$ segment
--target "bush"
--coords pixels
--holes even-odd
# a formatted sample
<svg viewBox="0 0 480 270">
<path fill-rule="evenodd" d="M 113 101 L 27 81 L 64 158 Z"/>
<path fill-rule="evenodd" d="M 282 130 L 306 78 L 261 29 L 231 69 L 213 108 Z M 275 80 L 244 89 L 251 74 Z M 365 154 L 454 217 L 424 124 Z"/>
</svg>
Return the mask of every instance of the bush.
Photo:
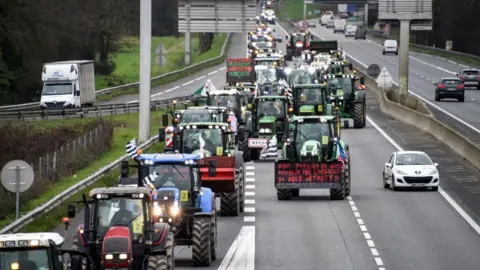
<svg viewBox="0 0 480 270">
<path fill-rule="evenodd" d="M 104 75 L 108 75 L 112 74 L 116 67 L 116 66 L 115 62 L 111 61 L 110 61 L 106 63 L 102 62 L 95 62 L 95 73 L 97 74 Z"/>
<path fill-rule="evenodd" d="M 15 159 L 21 159 L 32 165 L 35 173 L 35 178 L 32 187 L 21 195 L 21 205 L 27 203 L 31 198 L 40 196 L 50 187 L 64 177 L 73 175 L 75 171 L 88 165 L 91 161 L 96 159 L 104 152 L 111 148 L 113 136 L 113 127 L 111 123 L 103 120 L 96 120 L 83 124 L 77 124 L 73 126 L 62 126 L 54 128 L 39 128 L 29 124 L 23 124 L 11 123 L 7 124 L 0 129 L 0 142 L 3 147 L 3 153 L 0 157 L 0 163 L 2 167 L 8 162 Z M 0 195 L 3 199 L 0 203 L 0 213 L 7 215 L 15 211 L 15 194 L 0 187 Z"/>
</svg>

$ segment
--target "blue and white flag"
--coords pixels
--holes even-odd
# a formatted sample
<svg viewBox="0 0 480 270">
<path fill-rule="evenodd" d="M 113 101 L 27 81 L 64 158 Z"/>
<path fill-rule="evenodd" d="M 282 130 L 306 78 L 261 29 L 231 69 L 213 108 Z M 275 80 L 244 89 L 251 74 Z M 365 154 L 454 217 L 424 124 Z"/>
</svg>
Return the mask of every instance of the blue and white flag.
<svg viewBox="0 0 480 270">
<path fill-rule="evenodd" d="M 136 159 L 134 158 L 138 157 L 138 150 L 136 145 L 136 141 L 135 138 L 126 144 L 126 152 L 132 159 Z"/>
<path fill-rule="evenodd" d="M 271 139 L 267 140 L 267 144 L 266 145 L 261 151 L 261 157 L 262 159 L 269 158 L 277 158 L 278 154 L 277 147 L 277 140 L 276 136 L 273 136 Z"/>
<path fill-rule="evenodd" d="M 345 161 L 346 159 L 346 153 L 341 143 L 339 142 L 341 141 L 337 141 L 337 145 L 338 151 L 337 157 L 340 161 L 341 160 Z"/>
</svg>

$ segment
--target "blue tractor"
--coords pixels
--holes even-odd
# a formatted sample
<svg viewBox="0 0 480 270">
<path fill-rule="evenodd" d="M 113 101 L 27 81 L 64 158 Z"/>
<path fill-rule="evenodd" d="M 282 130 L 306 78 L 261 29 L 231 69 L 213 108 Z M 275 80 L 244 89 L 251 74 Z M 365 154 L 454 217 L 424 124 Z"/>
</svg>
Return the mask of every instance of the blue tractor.
<svg viewBox="0 0 480 270">
<path fill-rule="evenodd" d="M 129 167 L 136 167 L 138 171 L 138 185 L 147 185 L 154 189 L 154 202 L 152 210 L 152 215 L 155 222 L 168 224 L 174 236 L 175 245 L 192 246 L 192 257 L 194 266 L 209 266 L 217 256 L 216 250 L 217 242 L 217 221 L 215 199 L 215 195 L 210 188 L 202 187 L 200 169 L 202 167 L 208 167 L 208 174 L 213 178 L 216 174 L 216 163 L 212 161 L 204 165 L 200 162 L 201 158 L 198 154 L 140 154 L 133 157 L 137 164 L 133 166 L 122 162 L 122 178 L 129 178 Z"/>
</svg>

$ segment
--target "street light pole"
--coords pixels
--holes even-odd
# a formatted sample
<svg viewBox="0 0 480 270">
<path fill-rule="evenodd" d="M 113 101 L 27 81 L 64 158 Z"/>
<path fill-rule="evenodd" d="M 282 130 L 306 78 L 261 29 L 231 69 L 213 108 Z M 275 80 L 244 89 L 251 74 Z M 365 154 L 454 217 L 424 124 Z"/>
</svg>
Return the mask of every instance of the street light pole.
<svg viewBox="0 0 480 270">
<path fill-rule="evenodd" d="M 139 97 L 139 141 L 144 142 L 148 140 L 150 136 L 150 108 L 151 74 L 151 51 L 152 21 L 152 0 L 140 0 L 140 74 Z"/>
</svg>

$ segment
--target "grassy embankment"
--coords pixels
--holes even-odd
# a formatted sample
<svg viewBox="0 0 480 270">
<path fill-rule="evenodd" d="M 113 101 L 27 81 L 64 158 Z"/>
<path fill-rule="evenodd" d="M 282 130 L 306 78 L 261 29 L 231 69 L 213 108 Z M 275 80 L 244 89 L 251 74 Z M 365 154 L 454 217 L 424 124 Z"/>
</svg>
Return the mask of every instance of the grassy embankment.
<svg viewBox="0 0 480 270">
<path fill-rule="evenodd" d="M 125 154 L 125 146 L 127 142 L 134 138 L 138 138 L 138 113 L 131 114 L 117 115 L 104 118 L 111 121 L 115 125 L 112 147 L 110 150 L 104 153 L 87 167 L 77 171 L 75 175 L 63 179 L 51 187 L 42 195 L 29 201 L 27 205 L 22 206 L 21 213 L 24 214 L 32 210 L 46 202 L 63 191 L 87 177 Z M 35 231 L 46 231 L 60 224 L 62 218 L 66 213 L 66 206 L 69 202 L 81 200 L 81 196 L 82 192 L 79 192 L 69 200 L 61 204 L 47 214 L 44 214 L 26 226 L 22 231 L 34 232 Z M 66 125 L 74 125 L 88 121 L 94 121 L 93 117 L 85 119 L 51 120 L 33 122 L 32 125 L 42 125 L 42 127 L 60 127 Z M 94 187 L 109 186 L 116 184 L 120 172 L 118 167 L 100 179 L 94 184 L 86 188 L 83 192 L 87 192 Z M 163 111 L 156 111 L 151 113 L 151 136 L 158 132 L 159 125 Z M 163 148 L 163 143 L 157 142 L 150 147 L 149 152 L 160 152 Z M 5 220 L 0 223 L 0 227 L 5 227 L 9 222 Z"/>
<path fill-rule="evenodd" d="M 99 90 L 115 86 L 139 81 L 139 66 L 140 62 L 139 41 L 138 37 L 127 37 L 122 40 L 120 50 L 112 55 L 111 59 L 116 65 L 115 71 L 110 76 L 96 75 L 96 89 Z M 152 37 L 152 70 L 151 74 L 152 78 L 170 72 L 181 69 L 186 67 L 184 61 L 184 45 L 185 41 L 183 35 L 177 38 L 173 37 Z M 215 37 L 211 50 L 199 55 L 198 52 L 198 35 L 192 35 L 191 46 L 191 64 L 194 65 L 212 58 L 219 56 L 227 34 L 223 33 L 218 33 Z M 222 60 L 204 65 L 190 71 L 165 77 L 152 83 L 152 87 L 168 83 L 189 75 L 202 69 L 219 64 L 224 60 Z M 109 100 L 119 96 L 138 93 L 138 87 L 133 87 L 128 89 L 116 91 L 109 94 L 102 95 L 97 97 L 98 102 Z M 167 51 L 165 66 L 161 67 L 157 66 L 155 62 L 156 55 L 155 50 L 161 42 Z"/>
</svg>

